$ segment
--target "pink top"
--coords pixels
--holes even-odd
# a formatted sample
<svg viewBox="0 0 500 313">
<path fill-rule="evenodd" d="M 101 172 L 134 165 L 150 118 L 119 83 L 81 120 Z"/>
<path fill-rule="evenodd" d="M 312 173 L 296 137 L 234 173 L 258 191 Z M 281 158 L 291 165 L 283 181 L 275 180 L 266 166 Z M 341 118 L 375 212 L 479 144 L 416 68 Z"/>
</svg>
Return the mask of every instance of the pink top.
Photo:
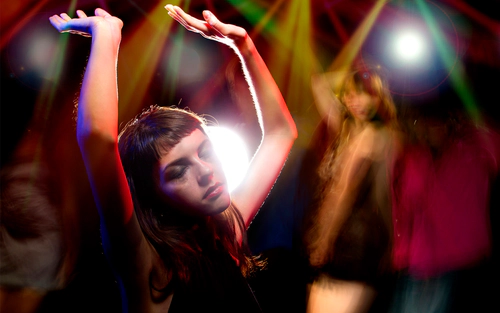
<svg viewBox="0 0 500 313">
<path fill-rule="evenodd" d="M 474 132 L 450 144 L 440 157 L 433 159 L 428 148 L 409 147 L 404 153 L 394 178 L 393 199 L 394 240 L 393 263 L 396 270 L 406 269 L 414 276 L 422 278 L 434 276 L 447 271 L 466 267 L 489 256 L 492 248 L 489 209 L 490 185 L 498 170 L 498 142 L 493 143 L 490 136 L 486 137 L 486 133 Z"/>
</svg>

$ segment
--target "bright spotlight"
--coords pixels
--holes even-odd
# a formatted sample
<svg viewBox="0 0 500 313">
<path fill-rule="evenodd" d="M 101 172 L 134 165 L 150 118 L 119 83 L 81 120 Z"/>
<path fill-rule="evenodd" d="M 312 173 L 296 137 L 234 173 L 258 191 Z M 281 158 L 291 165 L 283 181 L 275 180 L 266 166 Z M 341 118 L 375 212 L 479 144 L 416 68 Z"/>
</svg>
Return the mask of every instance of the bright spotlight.
<svg viewBox="0 0 500 313">
<path fill-rule="evenodd" d="M 53 74 L 50 70 L 53 63 L 52 60 L 55 51 L 55 47 L 57 47 L 57 42 L 53 36 L 48 36 L 45 34 L 36 34 L 30 42 L 30 47 L 25 50 L 26 55 L 29 57 L 30 62 L 37 73 L 41 77 L 45 78 L 50 79 Z"/>
<path fill-rule="evenodd" d="M 399 34 L 395 36 L 395 53 L 398 59 L 402 61 L 409 62 L 416 62 L 420 60 L 423 56 L 425 47 L 425 41 L 422 35 L 415 31 L 406 31 Z"/>
<path fill-rule="evenodd" d="M 248 167 L 249 159 L 246 146 L 242 139 L 234 132 L 226 128 L 215 126 L 209 126 L 207 131 L 208 135 L 221 162 L 227 180 L 229 192 L 230 191 L 234 190 L 242 181 L 246 173 Z"/>
<path fill-rule="evenodd" d="M 57 39 L 57 33 L 48 32 L 43 28 L 35 25 L 33 30 L 19 33 L 9 44 L 7 52 L 9 67 L 12 72 L 11 74 L 25 84 L 34 89 L 40 89 L 44 80 L 52 80 L 56 79 L 57 74 L 54 70 L 55 58 L 59 52 L 59 47 Z"/>
<path fill-rule="evenodd" d="M 185 70 L 180 70 L 179 75 L 180 80 L 184 82 L 190 82 L 197 81 L 203 78 L 205 74 L 205 70 L 201 62 L 199 51 L 188 46 L 183 48 L 182 52 L 182 56 L 180 61 L 181 65 L 180 68 L 182 69 L 185 65 Z"/>
</svg>

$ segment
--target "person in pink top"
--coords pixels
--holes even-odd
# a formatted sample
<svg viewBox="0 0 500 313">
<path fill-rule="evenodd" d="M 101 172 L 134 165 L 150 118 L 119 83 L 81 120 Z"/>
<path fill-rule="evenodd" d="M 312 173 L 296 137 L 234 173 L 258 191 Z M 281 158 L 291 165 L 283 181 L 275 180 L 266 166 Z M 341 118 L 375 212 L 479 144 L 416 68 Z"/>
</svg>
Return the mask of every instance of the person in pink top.
<svg viewBox="0 0 500 313">
<path fill-rule="evenodd" d="M 489 216 L 491 187 L 499 171 L 498 135 L 491 130 L 475 126 L 455 110 L 440 109 L 432 107 L 428 113 L 427 109 L 420 109 L 420 114 L 412 119 L 415 137 L 407 143 L 401 154 L 397 163 L 392 185 L 394 238 L 393 255 L 393 267 L 399 274 L 394 295 L 392 312 L 457 312 L 453 308 L 455 300 L 468 300 L 460 303 L 473 304 L 476 309 L 482 304 L 469 301 L 472 297 L 472 290 L 465 292 L 465 297 L 458 297 L 463 287 L 469 284 L 465 279 L 465 273 L 473 271 L 477 274 L 491 260 L 492 248 L 491 222 Z M 481 288 L 477 283 L 473 288 Z"/>
</svg>

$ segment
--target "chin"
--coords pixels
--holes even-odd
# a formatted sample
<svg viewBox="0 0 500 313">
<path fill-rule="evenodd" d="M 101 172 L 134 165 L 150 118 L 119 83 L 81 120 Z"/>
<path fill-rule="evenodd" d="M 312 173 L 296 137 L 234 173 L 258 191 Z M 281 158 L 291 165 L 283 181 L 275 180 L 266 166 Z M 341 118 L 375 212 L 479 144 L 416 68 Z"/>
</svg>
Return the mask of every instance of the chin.
<svg viewBox="0 0 500 313">
<path fill-rule="evenodd" d="M 224 196 L 226 197 L 219 197 L 219 199 L 217 199 L 216 203 L 213 203 L 212 207 L 206 213 L 207 216 L 211 216 L 219 214 L 223 212 L 228 208 L 229 208 L 231 202 L 229 196 Z"/>
<path fill-rule="evenodd" d="M 228 206 L 224 207 L 219 210 L 218 209 L 214 215 L 222 213 L 229 208 L 229 204 Z"/>
<path fill-rule="evenodd" d="M 227 201 L 224 201 L 224 203 L 220 205 L 219 209 L 215 210 L 217 211 L 216 215 L 217 214 L 224 212 L 227 208 L 228 209 L 231 203 L 230 204 L 230 199 L 229 196 Z"/>
</svg>

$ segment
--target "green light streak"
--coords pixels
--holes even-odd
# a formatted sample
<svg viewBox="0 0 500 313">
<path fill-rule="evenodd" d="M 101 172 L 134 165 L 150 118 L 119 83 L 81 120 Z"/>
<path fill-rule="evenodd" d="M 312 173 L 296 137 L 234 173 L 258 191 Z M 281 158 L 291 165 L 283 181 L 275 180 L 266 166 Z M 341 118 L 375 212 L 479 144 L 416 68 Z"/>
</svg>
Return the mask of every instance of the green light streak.
<svg viewBox="0 0 500 313">
<path fill-rule="evenodd" d="M 120 54 L 122 59 L 118 65 L 119 65 L 120 106 L 123 108 L 120 113 L 124 116 L 128 116 L 133 115 L 144 105 L 143 100 L 157 67 L 157 65 L 162 55 L 163 48 L 167 39 L 172 25 L 175 21 L 168 15 L 164 7 L 164 3 L 160 3 L 148 14 L 149 18 L 143 21 L 136 29 L 132 35 L 123 40 L 122 46 Z M 127 72 L 131 74 L 125 76 L 120 73 Z M 177 5 L 179 1 L 173 1 L 172 4 Z"/>
<path fill-rule="evenodd" d="M 348 42 L 337 56 L 328 69 L 339 71 L 344 71 L 348 70 L 351 66 L 356 56 L 360 52 L 361 47 L 372 28 L 374 23 L 385 4 L 386 4 L 387 0 L 379 0 L 368 15 L 357 28 L 355 32 L 351 37 Z"/>
<path fill-rule="evenodd" d="M 453 87 L 462 101 L 466 109 L 475 123 L 480 123 L 481 121 L 480 113 L 477 106 L 468 81 L 466 77 L 464 68 L 462 63 L 458 61 L 458 59 L 451 46 L 447 41 L 436 22 L 432 17 L 432 15 L 428 6 L 423 0 L 417 0 L 416 2 L 421 13 L 430 30 L 437 47 L 439 55 L 443 63 L 450 74 L 449 78 Z"/>
<path fill-rule="evenodd" d="M 44 123 L 47 122 L 49 114 L 52 109 L 54 100 L 56 95 L 56 86 L 59 86 L 60 79 L 69 39 L 69 34 L 64 34 L 59 36 L 58 43 L 58 53 L 53 59 L 48 71 L 50 77 L 54 77 L 54 81 L 49 83 L 48 81 L 45 82 L 42 88 L 43 91 L 37 101 L 37 110 L 36 114 L 43 114 L 39 111 L 44 109 Z M 75 11 L 77 0 L 72 0 L 69 7 L 67 12 L 74 13 Z"/>
<path fill-rule="evenodd" d="M 279 57 L 276 61 L 281 73 L 285 73 L 288 66 L 290 69 L 288 75 L 286 99 L 293 99 L 299 103 L 303 103 L 310 100 L 304 98 L 305 94 L 302 90 L 301 86 L 309 86 L 315 58 L 311 49 L 312 45 L 311 40 L 312 37 L 310 1 L 296 0 L 291 1 L 284 28 L 289 36 L 286 37 L 290 40 L 284 45 L 291 48 L 290 54 L 288 58 L 283 58 Z"/>
<path fill-rule="evenodd" d="M 169 71 L 168 75 L 172 77 L 178 77 L 180 70 L 181 59 L 184 43 L 183 45 L 185 30 L 181 29 L 177 33 L 174 38 L 174 44 L 171 53 L 169 57 L 169 65 L 168 67 Z M 168 88 L 169 94 L 169 98 L 167 99 L 168 103 L 172 103 L 175 97 L 175 93 L 177 85 L 176 80 L 172 79 Z"/>
<path fill-rule="evenodd" d="M 33 163 L 36 169 L 43 165 L 41 165 L 42 152 L 44 147 L 45 138 L 48 134 L 44 131 L 49 120 L 50 113 L 53 109 L 54 100 L 56 96 L 56 91 L 61 79 L 61 74 L 69 39 L 69 34 L 63 34 L 58 37 L 57 51 L 53 58 L 48 71 L 48 77 L 54 77 L 54 81 L 45 80 L 42 86 L 40 94 L 36 101 L 33 115 L 41 125 L 42 132 L 41 135 L 41 139 L 37 142 L 33 156 Z M 27 190 L 30 190 L 30 194 L 25 202 L 27 207 L 29 205 L 32 194 L 38 196 L 34 193 L 36 189 L 33 187 L 39 174 L 37 170 L 33 170 L 30 174 L 30 182 L 26 185 Z M 74 13 L 75 11 L 77 0 L 72 0 L 67 12 Z M 23 206 L 22 211 L 27 210 Z M 43 118 L 38 119 L 39 115 Z"/>
<path fill-rule="evenodd" d="M 276 1 L 270 11 L 265 8 L 259 7 L 254 1 L 250 0 L 227 0 L 237 11 L 241 13 L 243 17 L 247 19 L 251 24 L 256 26 L 255 29 L 258 30 L 264 30 L 264 34 L 273 34 L 273 37 L 278 37 L 278 35 L 275 22 L 271 18 L 276 12 L 283 1 L 284 0 Z"/>
</svg>

